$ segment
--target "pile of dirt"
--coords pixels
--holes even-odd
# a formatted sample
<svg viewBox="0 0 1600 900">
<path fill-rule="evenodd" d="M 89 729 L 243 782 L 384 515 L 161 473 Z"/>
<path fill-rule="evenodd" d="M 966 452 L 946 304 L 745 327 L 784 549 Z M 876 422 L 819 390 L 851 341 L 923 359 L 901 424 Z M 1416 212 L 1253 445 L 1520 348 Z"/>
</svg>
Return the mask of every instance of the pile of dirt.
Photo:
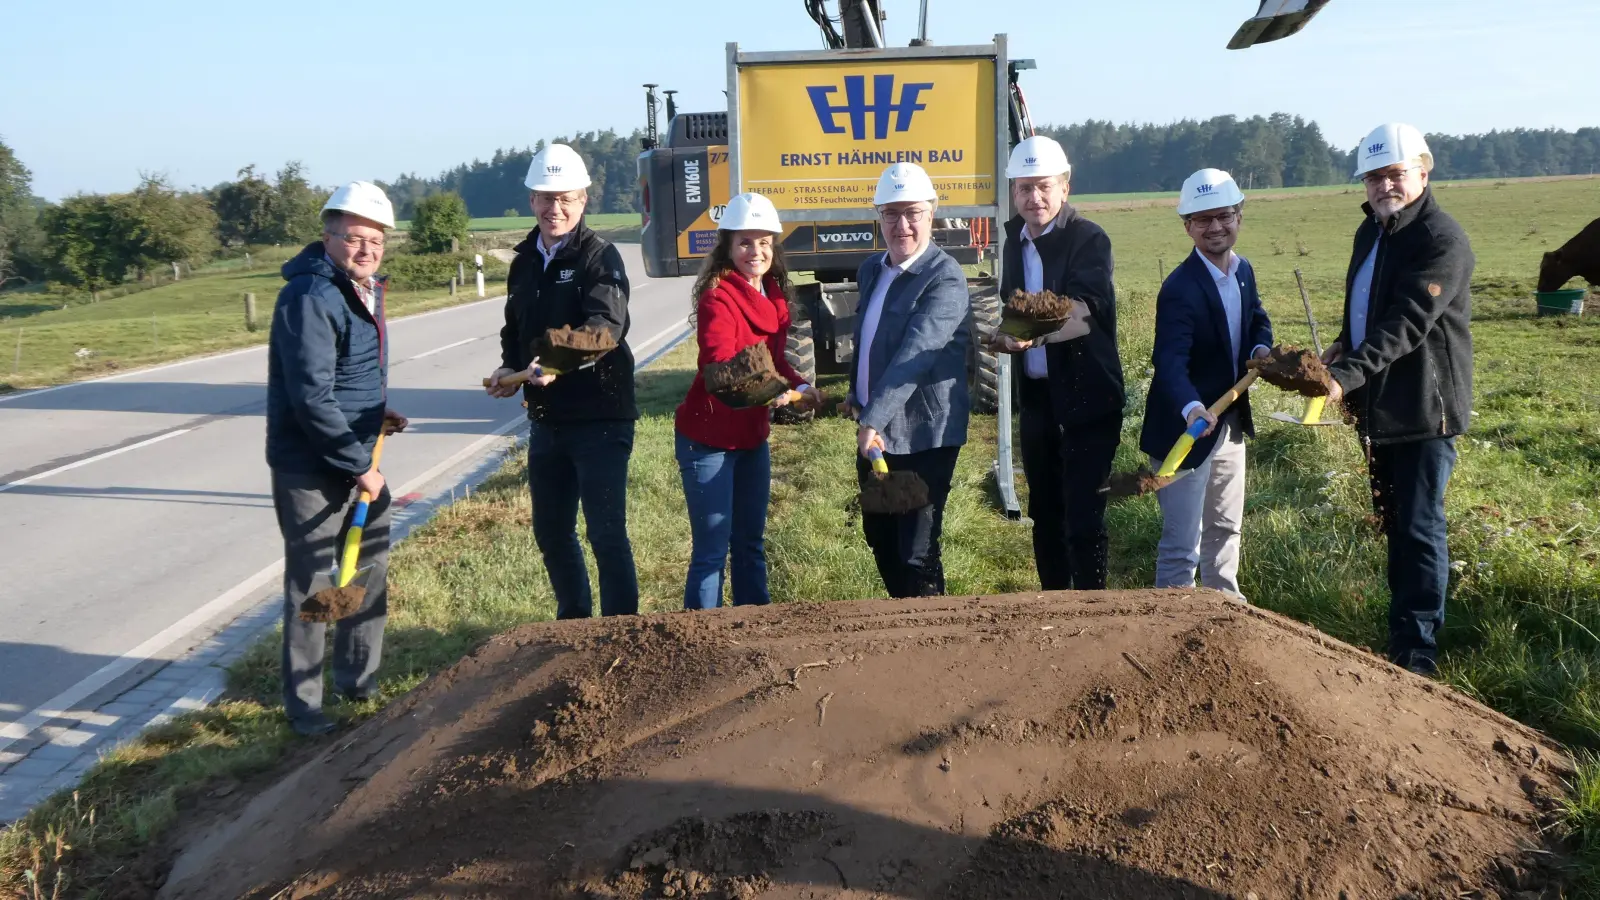
<svg viewBox="0 0 1600 900">
<path fill-rule="evenodd" d="M 1326 396 L 1330 393 L 1333 381 L 1327 368 L 1313 351 L 1292 346 L 1273 347 L 1266 360 L 1250 360 L 1250 367 L 1257 370 L 1261 379 L 1282 389 L 1310 397 Z"/>
<path fill-rule="evenodd" d="M 542 340 L 536 342 L 532 351 L 539 359 L 542 368 L 559 372 L 569 372 L 595 360 L 617 347 L 616 339 L 607 329 L 584 327 L 574 329 L 568 326 L 547 330 Z"/>
<path fill-rule="evenodd" d="M 1133 472 L 1114 473 L 1109 477 L 1105 490 L 1110 500 L 1118 500 L 1136 497 L 1155 492 L 1167 486 L 1174 480 L 1174 476 L 1159 476 L 1147 466 L 1141 466 Z"/>
<path fill-rule="evenodd" d="M 302 605 L 298 616 L 302 621 L 328 623 L 333 623 L 359 612 L 364 602 L 365 590 L 363 586 L 355 585 L 327 589 L 310 595 Z"/>
<path fill-rule="evenodd" d="M 1027 341 L 1059 331 L 1070 317 L 1077 301 L 1045 291 L 1035 293 L 1018 290 L 1003 305 L 1001 331 L 1023 341 Z"/>
<path fill-rule="evenodd" d="M 163 898 L 967 898 L 1506 898 L 1555 897 L 1561 853 L 1545 832 L 1569 762 L 1538 735 L 1453 692 L 1291 622 L 1206 591 L 1058 593 L 780 606 L 534 625 L 499 636 L 356 731 L 330 737 L 324 751 L 202 833 L 178 856 Z"/>
<path fill-rule="evenodd" d="M 707 391 L 726 405 L 736 409 L 764 406 L 788 389 L 788 384 L 778 373 L 767 344 L 763 340 L 742 349 L 726 362 L 709 364 L 701 369 Z"/>
</svg>

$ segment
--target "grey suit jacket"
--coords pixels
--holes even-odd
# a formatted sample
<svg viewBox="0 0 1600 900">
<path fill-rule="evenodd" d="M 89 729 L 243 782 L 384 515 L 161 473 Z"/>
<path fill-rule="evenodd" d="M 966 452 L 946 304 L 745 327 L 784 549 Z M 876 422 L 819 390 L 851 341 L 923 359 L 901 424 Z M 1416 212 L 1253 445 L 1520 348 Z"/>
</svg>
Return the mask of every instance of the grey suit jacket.
<svg viewBox="0 0 1600 900">
<path fill-rule="evenodd" d="M 884 269 L 885 253 L 872 256 L 857 271 L 861 298 L 855 332 L 855 352 L 868 354 L 868 386 L 871 394 L 859 421 L 881 433 L 888 454 L 904 454 L 965 444 L 970 406 L 967 371 L 970 301 L 965 275 L 957 261 L 932 243 L 908 270 L 896 277 L 888 289 L 879 323 L 870 348 L 861 344 L 866 306 Z M 856 366 L 851 365 L 850 396 L 857 399 Z"/>
</svg>

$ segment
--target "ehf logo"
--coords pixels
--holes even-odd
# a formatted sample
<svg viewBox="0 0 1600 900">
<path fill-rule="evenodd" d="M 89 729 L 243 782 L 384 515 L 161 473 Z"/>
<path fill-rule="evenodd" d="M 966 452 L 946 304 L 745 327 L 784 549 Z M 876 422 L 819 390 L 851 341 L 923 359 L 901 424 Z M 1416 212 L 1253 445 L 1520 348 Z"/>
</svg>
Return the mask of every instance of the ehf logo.
<svg viewBox="0 0 1600 900">
<path fill-rule="evenodd" d="M 558 165 L 548 165 L 546 169 L 547 174 L 560 174 L 562 171 L 562 167 Z"/>
<path fill-rule="evenodd" d="M 1213 186 L 1209 184 L 1202 184 L 1197 186 L 1196 191 L 1198 195 L 1205 195 L 1211 193 Z"/>
<path fill-rule="evenodd" d="M 853 140 L 865 140 L 868 116 L 873 119 L 873 140 L 887 139 L 891 121 L 895 132 L 905 132 L 910 129 L 913 113 L 926 109 L 926 104 L 918 101 L 920 93 L 933 89 L 933 83 L 907 83 L 902 85 L 898 100 L 895 99 L 895 76 L 891 74 L 873 75 L 873 93 L 870 102 L 866 95 L 866 75 L 849 75 L 844 77 L 845 105 L 834 105 L 829 97 L 840 89 L 834 85 L 811 86 L 806 88 L 824 134 L 844 134 L 846 129 L 837 121 L 840 114 L 847 115 Z"/>
<path fill-rule="evenodd" d="M 575 269 L 564 269 L 559 272 L 557 284 L 571 283 L 575 275 Z"/>
<path fill-rule="evenodd" d="M 1367 153 L 1370 155 L 1375 155 L 1385 150 L 1386 144 L 1381 142 L 1379 143 L 1374 143 L 1367 148 Z"/>
<path fill-rule="evenodd" d="M 1026 157 L 1024 160 L 1024 164 L 1030 166 L 1036 165 L 1038 161 L 1036 157 Z"/>
</svg>

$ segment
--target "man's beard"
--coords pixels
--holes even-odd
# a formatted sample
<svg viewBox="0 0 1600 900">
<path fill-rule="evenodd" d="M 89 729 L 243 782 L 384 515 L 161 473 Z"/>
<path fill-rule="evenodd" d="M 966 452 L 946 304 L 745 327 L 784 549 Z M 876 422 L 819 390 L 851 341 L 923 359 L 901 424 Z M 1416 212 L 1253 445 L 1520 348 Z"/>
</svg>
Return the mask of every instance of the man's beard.
<svg viewBox="0 0 1600 900">
<path fill-rule="evenodd" d="M 1403 210 L 1407 204 L 1403 196 L 1383 197 L 1373 204 L 1374 210 L 1380 218 L 1387 218 Z"/>
</svg>

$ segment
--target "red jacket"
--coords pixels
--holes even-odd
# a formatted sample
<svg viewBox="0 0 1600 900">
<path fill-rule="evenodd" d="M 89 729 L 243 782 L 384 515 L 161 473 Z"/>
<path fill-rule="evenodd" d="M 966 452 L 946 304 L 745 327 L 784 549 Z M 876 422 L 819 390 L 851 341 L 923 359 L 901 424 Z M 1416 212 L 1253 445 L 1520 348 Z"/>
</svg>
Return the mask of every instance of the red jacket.
<svg viewBox="0 0 1600 900">
<path fill-rule="evenodd" d="M 787 304 L 774 278 L 765 278 L 765 295 L 758 293 L 741 273 L 729 272 L 699 299 L 696 316 L 699 368 L 730 360 L 741 350 L 765 339 L 778 372 L 794 388 L 805 381 L 788 363 L 785 352 L 790 319 Z M 770 434 L 770 410 L 764 407 L 733 409 L 707 393 L 702 375 L 698 371 L 688 393 L 676 411 L 675 424 L 677 432 L 694 441 L 724 450 L 748 450 L 760 446 Z"/>
</svg>

